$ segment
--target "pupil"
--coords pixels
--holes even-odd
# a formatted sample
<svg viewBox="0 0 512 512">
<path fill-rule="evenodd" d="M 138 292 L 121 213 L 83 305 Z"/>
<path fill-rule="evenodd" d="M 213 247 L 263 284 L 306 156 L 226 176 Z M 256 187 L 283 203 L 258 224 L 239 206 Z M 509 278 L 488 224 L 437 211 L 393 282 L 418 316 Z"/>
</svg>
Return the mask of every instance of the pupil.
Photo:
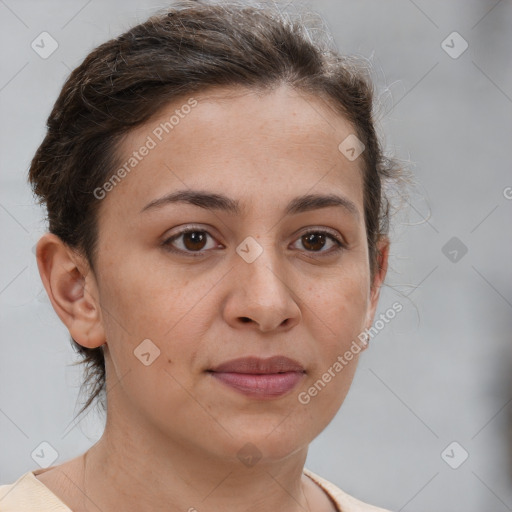
<svg viewBox="0 0 512 512">
<path fill-rule="evenodd" d="M 184 243 L 187 249 L 200 249 L 204 247 L 204 242 L 206 238 L 203 232 L 190 232 L 185 234 L 184 239 Z M 187 243 L 188 240 L 192 243 Z"/>
<path fill-rule="evenodd" d="M 311 234 L 305 235 L 306 242 L 305 246 L 309 245 L 312 246 L 317 246 L 315 247 L 309 247 L 315 249 L 321 249 L 323 246 L 325 242 L 325 235 L 320 233 L 314 234 L 315 233 Z M 317 243 L 315 243 L 315 240 L 317 240 Z"/>
</svg>

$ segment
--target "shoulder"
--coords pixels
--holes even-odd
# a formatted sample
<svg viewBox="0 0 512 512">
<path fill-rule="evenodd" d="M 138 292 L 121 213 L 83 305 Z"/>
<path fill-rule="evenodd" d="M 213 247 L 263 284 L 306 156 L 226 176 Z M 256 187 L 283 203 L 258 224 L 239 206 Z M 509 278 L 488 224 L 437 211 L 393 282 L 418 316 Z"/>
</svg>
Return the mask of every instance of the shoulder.
<svg viewBox="0 0 512 512">
<path fill-rule="evenodd" d="M 317 475 L 305 467 L 303 472 L 323 488 L 325 492 L 329 495 L 339 508 L 340 512 L 392 512 L 389 510 L 385 509 L 365 503 L 348 494 L 338 487 L 329 481 Z"/>
<path fill-rule="evenodd" d="M 0 485 L 0 511 L 5 512 L 72 512 L 69 508 L 41 482 L 36 478 L 33 472 L 29 471 L 22 475 L 13 483 L 5 485 Z M 331 498 L 342 512 L 390 512 L 392 511 L 367 504 L 351 496 L 327 480 L 304 468 L 304 473 L 319 485 Z"/>
<path fill-rule="evenodd" d="M 72 512 L 69 508 L 41 482 L 36 478 L 32 471 L 28 471 L 11 484 L 0 485 L 0 510 L 3 512 Z"/>
</svg>

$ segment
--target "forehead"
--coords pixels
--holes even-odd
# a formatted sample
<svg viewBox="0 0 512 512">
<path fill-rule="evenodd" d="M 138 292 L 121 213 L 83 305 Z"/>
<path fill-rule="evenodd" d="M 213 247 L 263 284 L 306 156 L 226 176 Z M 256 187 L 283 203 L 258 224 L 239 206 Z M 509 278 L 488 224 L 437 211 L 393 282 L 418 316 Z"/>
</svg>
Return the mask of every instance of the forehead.
<svg viewBox="0 0 512 512">
<path fill-rule="evenodd" d="M 362 157 L 350 162 L 338 149 L 339 144 L 355 131 L 351 124 L 321 99 L 286 87 L 281 87 L 271 92 L 260 92 L 237 88 L 216 89 L 184 97 L 164 107 L 149 121 L 128 133 L 118 148 L 119 165 L 128 170 L 122 180 L 108 196 L 106 201 L 126 215 L 138 214 L 145 205 L 158 197 L 177 189 L 200 188 L 236 197 L 246 213 L 250 204 L 270 207 L 300 194 L 338 192 L 350 197 L 356 203 L 362 204 Z"/>
</svg>

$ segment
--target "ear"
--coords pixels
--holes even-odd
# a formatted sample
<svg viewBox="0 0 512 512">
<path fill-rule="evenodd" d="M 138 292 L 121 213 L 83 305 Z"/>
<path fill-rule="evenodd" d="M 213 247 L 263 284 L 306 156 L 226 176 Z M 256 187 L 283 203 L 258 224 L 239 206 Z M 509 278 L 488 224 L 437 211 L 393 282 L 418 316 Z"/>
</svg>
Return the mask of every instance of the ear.
<svg viewBox="0 0 512 512">
<path fill-rule="evenodd" d="M 371 327 L 379 301 L 381 287 L 387 273 L 390 242 L 389 237 L 383 236 L 377 243 L 377 267 L 373 281 L 371 284 L 370 297 L 370 306 L 367 313 L 365 328 L 368 329 Z"/>
<path fill-rule="evenodd" d="M 102 321 L 97 284 L 94 275 L 86 261 L 78 252 L 71 249 L 57 236 L 51 233 L 45 233 L 37 243 L 36 254 L 38 268 L 44 286 L 54 309 L 61 320 L 65 324 L 74 340 L 81 345 L 88 348 L 97 348 L 106 342 Z"/>
</svg>

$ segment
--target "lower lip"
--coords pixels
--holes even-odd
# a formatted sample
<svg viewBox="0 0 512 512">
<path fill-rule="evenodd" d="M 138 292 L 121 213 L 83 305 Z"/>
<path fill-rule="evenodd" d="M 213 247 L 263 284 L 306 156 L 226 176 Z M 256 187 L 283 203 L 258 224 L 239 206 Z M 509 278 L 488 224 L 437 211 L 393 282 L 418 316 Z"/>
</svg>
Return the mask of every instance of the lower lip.
<svg viewBox="0 0 512 512">
<path fill-rule="evenodd" d="M 301 372 L 288 372 L 273 374 L 249 374 L 225 372 L 210 372 L 214 377 L 237 391 L 245 395 L 261 399 L 270 399 L 280 397 L 294 389 L 305 374 Z"/>
</svg>

